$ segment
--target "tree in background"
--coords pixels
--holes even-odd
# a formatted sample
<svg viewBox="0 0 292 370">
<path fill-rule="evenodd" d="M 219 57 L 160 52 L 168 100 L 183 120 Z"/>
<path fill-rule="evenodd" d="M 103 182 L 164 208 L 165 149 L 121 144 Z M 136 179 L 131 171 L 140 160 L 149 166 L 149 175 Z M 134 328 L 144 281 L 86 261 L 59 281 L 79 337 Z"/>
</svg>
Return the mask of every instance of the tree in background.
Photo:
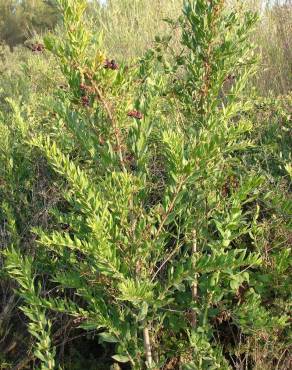
<svg viewBox="0 0 292 370">
<path fill-rule="evenodd" d="M 27 39 L 37 33 L 41 33 L 46 30 L 53 29 L 57 22 L 58 16 L 55 0 L 25 0 L 21 1 L 13 0 L 0 0 L 0 42 L 5 42 L 12 48 L 18 44 L 22 43 Z"/>
</svg>

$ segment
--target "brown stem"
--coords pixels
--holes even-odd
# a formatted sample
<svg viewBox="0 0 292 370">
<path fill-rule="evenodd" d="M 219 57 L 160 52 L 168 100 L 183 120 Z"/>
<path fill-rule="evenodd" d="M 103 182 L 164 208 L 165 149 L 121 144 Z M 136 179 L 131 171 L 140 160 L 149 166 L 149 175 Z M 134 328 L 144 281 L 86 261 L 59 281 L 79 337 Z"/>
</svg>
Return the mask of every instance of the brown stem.
<svg viewBox="0 0 292 370">
<path fill-rule="evenodd" d="M 27 355 L 18 362 L 12 369 L 13 370 L 21 370 L 27 368 L 28 364 L 32 361 L 33 361 L 34 357 L 32 350 L 32 344 L 31 344 Z"/>
<path fill-rule="evenodd" d="M 87 77 L 90 81 L 98 99 L 101 103 L 108 116 L 109 119 L 112 125 L 115 137 L 117 149 L 119 157 L 120 164 L 123 171 L 124 172 L 126 172 L 126 168 L 124 162 L 122 151 L 122 149 L 121 140 L 120 140 L 118 127 L 115 119 L 107 102 L 103 96 L 99 88 L 94 81 L 91 75 L 87 73 L 86 75 Z"/>
<path fill-rule="evenodd" d="M 12 294 L 9 299 L 6 305 L 3 309 L 1 313 L 0 314 L 0 327 L 1 327 L 3 322 L 6 320 L 8 316 L 9 318 L 15 304 L 15 296 L 16 295 Z"/>
</svg>

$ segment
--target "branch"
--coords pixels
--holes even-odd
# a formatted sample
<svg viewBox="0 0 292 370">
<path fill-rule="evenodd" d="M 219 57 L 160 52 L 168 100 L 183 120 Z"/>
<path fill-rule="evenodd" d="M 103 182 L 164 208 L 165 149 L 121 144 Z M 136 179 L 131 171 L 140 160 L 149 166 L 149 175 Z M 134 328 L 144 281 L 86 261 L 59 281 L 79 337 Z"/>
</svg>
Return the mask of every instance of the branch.
<svg viewBox="0 0 292 370">
<path fill-rule="evenodd" d="M 143 329 L 144 342 L 144 346 L 145 352 L 146 362 L 149 368 L 151 368 L 152 362 L 152 358 L 151 345 L 150 341 L 149 330 L 147 326 L 146 325 Z"/>
<path fill-rule="evenodd" d="M 98 98 L 107 114 L 110 121 L 112 125 L 115 137 L 118 152 L 120 164 L 123 172 L 126 172 L 126 168 L 124 162 L 122 151 L 122 147 L 119 135 L 119 132 L 117 124 L 115 119 L 108 104 L 96 83 L 94 81 L 93 77 L 87 72 L 85 75 L 90 81 L 95 91 L 97 98 Z"/>
<path fill-rule="evenodd" d="M 198 284 L 197 280 L 198 274 L 195 273 L 194 280 L 191 289 L 193 302 L 196 303 L 197 303 L 198 297 Z M 193 255 L 197 253 L 197 247 L 196 230 L 194 230 L 193 232 L 193 236 L 192 255 Z M 192 320 L 191 324 L 194 329 L 197 325 L 197 316 L 195 310 L 193 310 L 192 313 Z"/>
<path fill-rule="evenodd" d="M 167 219 L 169 215 L 172 211 L 175 205 L 176 200 L 179 194 L 181 189 L 185 182 L 186 182 L 187 178 L 188 177 L 184 176 L 183 177 L 178 185 L 178 186 L 174 194 L 174 196 L 166 212 L 165 213 L 160 225 L 154 237 L 154 240 L 157 239 L 157 238 L 161 232 Z"/>
</svg>

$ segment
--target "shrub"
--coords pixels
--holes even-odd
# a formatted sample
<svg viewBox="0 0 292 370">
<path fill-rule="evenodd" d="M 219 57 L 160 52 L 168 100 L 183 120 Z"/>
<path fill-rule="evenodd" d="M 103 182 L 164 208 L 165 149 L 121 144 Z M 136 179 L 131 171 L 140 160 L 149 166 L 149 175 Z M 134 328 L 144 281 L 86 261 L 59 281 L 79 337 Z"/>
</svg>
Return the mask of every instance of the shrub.
<svg viewBox="0 0 292 370">
<path fill-rule="evenodd" d="M 288 286 L 283 280 L 277 285 L 281 275 L 288 277 L 289 252 L 278 246 L 289 238 L 281 235 L 266 235 L 268 222 L 271 234 L 281 226 L 288 234 L 288 229 L 279 214 L 272 222 L 276 187 L 268 193 L 270 169 L 257 161 L 263 157 L 259 147 L 267 148 L 261 138 L 269 138 L 262 129 L 257 132 L 251 104 L 242 94 L 248 79 L 255 71 L 255 60 L 249 36 L 258 17 L 250 11 L 242 14 L 225 6 L 222 0 L 186 0 L 179 20 L 168 20 L 170 27 L 181 34 L 180 46 L 172 50 L 172 39 L 167 36 L 157 37 L 155 43 L 136 64 L 128 65 L 116 60 L 104 50 L 101 39 L 91 34 L 84 21 L 86 0 L 58 0 L 64 23 L 62 37 L 47 35 L 45 45 L 58 60 L 65 81 L 61 89 L 56 87 L 53 97 L 43 102 L 50 113 L 48 122 L 36 109 L 29 115 L 15 104 L 12 116 L 23 148 L 28 148 L 28 168 L 33 168 L 35 155 L 41 155 L 52 179 L 62 198 L 51 207 L 49 223 L 32 229 L 38 241 L 33 256 L 26 256 L 13 213 L 6 212 L 13 247 L 6 250 L 6 271 L 17 283 L 23 311 L 29 321 L 28 328 L 34 339 L 34 355 L 40 362 L 43 369 L 53 369 L 57 364 L 52 329 L 60 314 L 70 315 L 72 324 L 98 336 L 101 342 L 114 346 L 113 363 L 127 363 L 133 368 L 229 369 L 231 363 L 253 365 L 256 357 L 254 352 L 242 359 L 242 351 L 256 339 L 273 338 L 273 343 L 287 331 L 288 310 L 283 301 L 287 300 Z M 282 288 L 282 295 L 277 302 L 279 310 L 274 310 L 274 302 L 263 305 L 270 297 L 269 282 Z M 277 248 L 267 256 L 266 243 L 273 243 Z M 289 172 L 288 156 L 279 170 Z M 289 213 L 290 202 L 281 197 L 281 203 Z M 278 185 L 284 173 L 273 173 Z M 36 119 L 37 124 L 34 130 L 29 130 L 29 124 Z M 281 363 L 281 347 L 277 349 L 277 362 Z M 276 266 L 267 274 L 268 263 Z"/>
</svg>

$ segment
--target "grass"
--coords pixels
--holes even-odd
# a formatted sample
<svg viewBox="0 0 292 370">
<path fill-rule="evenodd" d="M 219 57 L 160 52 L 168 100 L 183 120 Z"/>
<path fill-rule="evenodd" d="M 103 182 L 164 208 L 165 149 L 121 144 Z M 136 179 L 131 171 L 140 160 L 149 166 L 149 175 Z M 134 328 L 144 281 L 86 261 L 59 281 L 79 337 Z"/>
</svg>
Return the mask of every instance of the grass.
<svg viewBox="0 0 292 370">
<path fill-rule="evenodd" d="M 162 19 L 178 17 L 182 4 L 182 0 L 157 0 L 153 1 L 141 0 L 110 0 L 107 8 L 97 9 L 93 19 L 94 27 L 103 31 L 105 44 L 110 55 L 119 60 L 128 61 L 143 54 L 145 50 L 153 45 L 155 35 L 171 32 L 167 23 Z M 273 2 L 273 7 L 269 1 L 261 0 L 248 0 L 243 5 L 259 11 L 261 18 L 252 40 L 257 47 L 257 51 L 261 59 L 260 68 L 254 83 L 258 92 L 261 96 L 284 94 L 292 90 L 292 85 L 292 5 L 291 1 L 279 2 Z M 238 1 L 230 0 L 230 4 L 234 5 Z"/>
</svg>

